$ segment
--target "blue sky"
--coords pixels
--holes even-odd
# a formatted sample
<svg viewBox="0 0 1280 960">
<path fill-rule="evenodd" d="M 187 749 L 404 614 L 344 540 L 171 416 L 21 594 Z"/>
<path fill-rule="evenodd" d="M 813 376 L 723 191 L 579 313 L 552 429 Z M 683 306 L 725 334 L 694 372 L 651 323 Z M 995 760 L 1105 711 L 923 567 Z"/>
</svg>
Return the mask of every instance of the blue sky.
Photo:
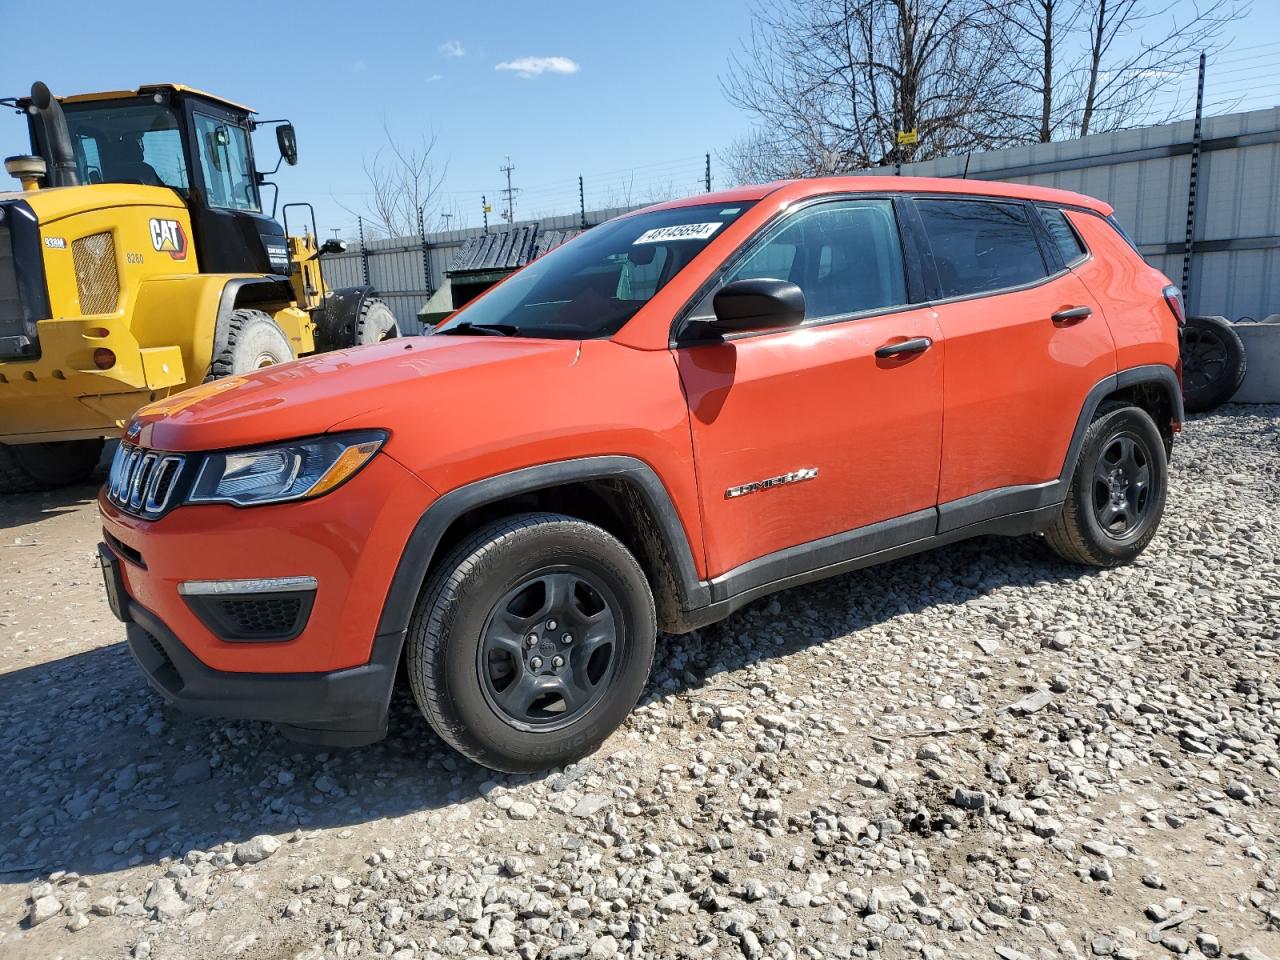
<svg viewBox="0 0 1280 960">
<path fill-rule="evenodd" d="M 383 124 L 406 143 L 434 129 L 440 163 L 448 162 L 442 209 L 475 227 L 483 191 L 498 210 L 503 166 L 510 155 L 519 217 L 576 209 L 578 174 L 586 176 L 588 206 L 643 196 L 648 187 L 692 193 L 701 182 L 704 153 L 720 151 L 748 128 L 749 119 L 725 101 L 719 85 L 729 55 L 749 29 L 746 0 L 650 0 L 640 5 L 571 0 L 459 2 L 320 2 L 293 8 L 238 1 L 156 6 L 148 15 L 104 17 L 100 3 L 63 0 L 57 31 L 24 31 L 21 42 L 6 45 L 4 95 L 20 94 L 36 79 L 44 79 L 56 93 L 128 87 L 150 82 L 183 82 L 256 107 L 263 118 L 289 117 L 297 127 L 301 161 L 278 175 L 283 200 L 310 200 L 316 205 L 322 235 L 352 229 L 354 217 L 342 207 L 360 208 L 367 188 L 360 166 L 385 140 Z M 1280 0 L 1255 0 L 1253 13 L 1238 23 L 1234 50 L 1226 54 L 1219 89 L 1250 95 L 1250 108 L 1280 102 Z M 2 155 L 26 152 L 25 123 L 10 114 L 0 126 Z M 274 160 L 274 137 L 267 130 L 257 134 L 261 161 Z"/>
</svg>

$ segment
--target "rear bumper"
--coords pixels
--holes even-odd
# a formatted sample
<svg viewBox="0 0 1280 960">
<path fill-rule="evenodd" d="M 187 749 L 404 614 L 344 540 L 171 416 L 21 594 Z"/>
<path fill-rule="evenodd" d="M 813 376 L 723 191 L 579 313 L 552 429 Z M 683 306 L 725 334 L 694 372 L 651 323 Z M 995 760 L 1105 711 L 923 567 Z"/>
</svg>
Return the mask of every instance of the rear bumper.
<svg viewBox="0 0 1280 960">
<path fill-rule="evenodd" d="M 389 702 L 404 636 L 402 632 L 375 637 L 371 661 L 361 666 L 321 673 L 246 673 L 215 670 L 202 663 L 161 621 L 131 598 L 124 602 L 128 648 L 151 686 L 170 704 L 195 715 L 274 722 L 292 739 L 333 746 L 361 746 L 385 737 Z"/>
</svg>

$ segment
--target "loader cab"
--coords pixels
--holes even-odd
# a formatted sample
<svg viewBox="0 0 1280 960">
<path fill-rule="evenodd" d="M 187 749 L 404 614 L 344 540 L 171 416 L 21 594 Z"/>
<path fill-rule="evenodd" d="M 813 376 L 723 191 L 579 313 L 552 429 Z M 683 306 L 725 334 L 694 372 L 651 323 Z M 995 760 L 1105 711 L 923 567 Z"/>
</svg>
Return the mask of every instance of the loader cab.
<svg viewBox="0 0 1280 960">
<path fill-rule="evenodd" d="M 255 163 L 251 133 L 256 126 L 251 109 L 180 85 L 153 85 L 130 91 L 69 96 L 61 99 L 80 184 L 119 183 L 168 188 L 181 195 L 189 208 L 193 238 L 164 238 L 165 245 L 193 242 L 201 273 L 290 274 L 288 246 L 283 227 L 262 209 L 261 178 Z M 33 153 L 55 165 L 40 116 L 28 112 Z"/>
</svg>

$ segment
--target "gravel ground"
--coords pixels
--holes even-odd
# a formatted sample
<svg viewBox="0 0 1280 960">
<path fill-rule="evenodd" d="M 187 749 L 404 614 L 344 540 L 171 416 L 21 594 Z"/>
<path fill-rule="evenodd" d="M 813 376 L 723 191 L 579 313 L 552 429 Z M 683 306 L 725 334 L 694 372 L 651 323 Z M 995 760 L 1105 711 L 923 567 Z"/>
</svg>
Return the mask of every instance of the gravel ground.
<svg viewBox="0 0 1280 960">
<path fill-rule="evenodd" d="M 268 725 L 194 720 L 165 708 L 137 676 L 106 609 L 93 557 L 98 527 L 90 489 L 0 500 L 0 771 L 0 957 L 303 958 L 339 957 L 708 958 L 1227 957 L 1280 960 L 1280 407 L 1229 407 L 1189 424 L 1175 454 L 1173 485 L 1162 531 L 1138 564 L 1110 572 L 1082 571 L 1055 560 L 1035 538 L 980 540 L 776 596 L 694 636 L 661 640 L 653 684 L 635 715 L 593 758 L 543 777 L 502 777 L 462 761 L 441 744 L 401 696 L 387 742 L 354 752 L 318 752 L 282 741 Z"/>
</svg>

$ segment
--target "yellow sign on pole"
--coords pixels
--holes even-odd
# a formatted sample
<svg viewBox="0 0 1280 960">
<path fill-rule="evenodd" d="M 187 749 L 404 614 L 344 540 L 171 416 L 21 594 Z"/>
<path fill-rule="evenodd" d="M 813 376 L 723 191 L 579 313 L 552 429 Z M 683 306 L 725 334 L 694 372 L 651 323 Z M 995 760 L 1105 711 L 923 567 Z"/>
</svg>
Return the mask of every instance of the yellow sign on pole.
<svg viewBox="0 0 1280 960">
<path fill-rule="evenodd" d="M 491 205 L 485 204 L 483 207 L 483 212 L 487 214 L 487 213 L 491 213 L 493 209 Z"/>
<path fill-rule="evenodd" d="M 917 145 L 918 141 L 918 133 L 916 129 L 906 131 L 897 131 L 897 142 L 899 146 Z"/>
</svg>

